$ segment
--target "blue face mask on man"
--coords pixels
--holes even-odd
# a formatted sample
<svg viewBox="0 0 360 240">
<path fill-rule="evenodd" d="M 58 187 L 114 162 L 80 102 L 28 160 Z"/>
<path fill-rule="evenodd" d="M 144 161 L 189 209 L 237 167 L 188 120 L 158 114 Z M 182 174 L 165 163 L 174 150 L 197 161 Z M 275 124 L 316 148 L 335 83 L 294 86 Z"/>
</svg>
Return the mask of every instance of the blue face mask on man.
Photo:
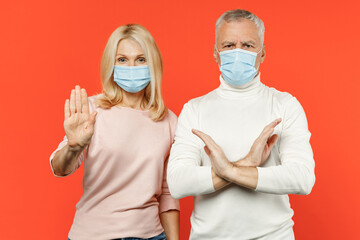
<svg viewBox="0 0 360 240">
<path fill-rule="evenodd" d="M 114 81 L 123 89 L 128 92 L 134 93 L 138 92 L 142 90 L 148 85 L 151 80 L 150 72 L 148 66 L 119 66 L 115 65 L 114 68 Z"/>
<path fill-rule="evenodd" d="M 255 68 L 255 64 L 258 53 L 263 49 L 256 53 L 237 48 L 235 49 L 219 52 L 221 62 L 220 69 L 223 77 L 229 84 L 237 86 L 243 85 L 251 81 L 257 73 L 258 69 Z"/>
</svg>

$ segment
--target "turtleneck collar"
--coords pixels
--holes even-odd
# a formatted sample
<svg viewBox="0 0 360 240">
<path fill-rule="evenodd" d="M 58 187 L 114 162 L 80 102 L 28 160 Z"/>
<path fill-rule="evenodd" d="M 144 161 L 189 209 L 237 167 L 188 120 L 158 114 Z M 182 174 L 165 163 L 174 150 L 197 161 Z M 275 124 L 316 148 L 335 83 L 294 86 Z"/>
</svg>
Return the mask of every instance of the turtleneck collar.
<svg viewBox="0 0 360 240">
<path fill-rule="evenodd" d="M 223 97 L 230 98 L 240 98 L 255 95 L 261 91 L 263 89 L 264 85 L 261 83 L 260 78 L 260 71 L 259 74 L 255 77 L 249 82 L 243 85 L 239 86 L 235 86 L 230 84 L 223 79 L 222 75 L 220 75 L 220 85 L 216 90 L 219 95 Z"/>
</svg>

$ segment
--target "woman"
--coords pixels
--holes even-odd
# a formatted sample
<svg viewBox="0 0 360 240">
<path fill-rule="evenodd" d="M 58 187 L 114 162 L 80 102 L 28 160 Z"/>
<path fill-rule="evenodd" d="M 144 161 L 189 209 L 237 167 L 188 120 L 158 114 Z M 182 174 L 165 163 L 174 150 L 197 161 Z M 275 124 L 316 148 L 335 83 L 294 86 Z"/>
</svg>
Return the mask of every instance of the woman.
<svg viewBox="0 0 360 240">
<path fill-rule="evenodd" d="M 70 100 L 66 100 L 64 127 L 66 136 L 51 156 L 50 163 L 53 173 L 57 176 L 66 176 L 72 173 L 85 161 L 83 184 L 84 192 L 76 207 L 77 211 L 68 237 L 73 240 L 90 239 L 179 239 L 179 203 L 170 196 L 166 180 L 166 169 L 169 152 L 173 139 L 177 120 L 176 115 L 165 107 L 161 93 L 161 82 L 163 71 L 163 64 L 161 54 L 151 34 L 142 25 L 130 24 L 117 28 L 110 37 L 104 51 L 101 63 L 101 77 L 103 88 L 103 94 L 88 98 L 85 90 L 77 86 L 71 91 Z"/>
</svg>

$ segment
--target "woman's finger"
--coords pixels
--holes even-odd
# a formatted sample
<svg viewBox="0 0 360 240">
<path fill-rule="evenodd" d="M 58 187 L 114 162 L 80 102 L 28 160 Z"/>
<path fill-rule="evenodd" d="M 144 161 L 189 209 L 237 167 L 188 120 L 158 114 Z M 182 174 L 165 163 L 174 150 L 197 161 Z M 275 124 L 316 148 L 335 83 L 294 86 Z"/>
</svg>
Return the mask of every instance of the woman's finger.
<svg viewBox="0 0 360 240">
<path fill-rule="evenodd" d="M 91 113 L 89 117 L 89 122 L 88 120 L 87 128 L 93 129 L 95 123 L 97 112 L 95 111 Z"/>
<path fill-rule="evenodd" d="M 82 111 L 83 113 L 87 113 L 88 115 L 89 111 L 89 107 L 87 94 L 85 89 L 81 89 L 81 95 L 82 107 Z"/>
<path fill-rule="evenodd" d="M 64 109 L 65 116 L 65 120 L 70 117 L 70 106 L 69 99 L 66 99 Z"/>
<path fill-rule="evenodd" d="M 71 92 L 70 99 L 70 111 L 71 115 L 75 114 L 75 91 L 74 88 Z"/>
<path fill-rule="evenodd" d="M 82 112 L 81 99 L 80 86 L 76 85 L 78 86 L 75 86 L 76 102 L 76 111 L 77 113 L 81 113 Z"/>
</svg>

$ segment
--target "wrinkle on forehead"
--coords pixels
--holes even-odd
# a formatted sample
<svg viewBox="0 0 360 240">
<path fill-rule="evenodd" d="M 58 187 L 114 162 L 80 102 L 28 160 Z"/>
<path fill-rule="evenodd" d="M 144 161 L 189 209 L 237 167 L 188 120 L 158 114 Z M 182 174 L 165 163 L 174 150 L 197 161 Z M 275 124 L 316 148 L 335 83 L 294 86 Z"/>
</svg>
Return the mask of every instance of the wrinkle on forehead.
<svg viewBox="0 0 360 240">
<path fill-rule="evenodd" d="M 217 42 L 222 43 L 226 41 L 233 42 L 237 43 L 237 42 L 241 43 L 242 42 L 252 41 L 256 43 L 256 45 L 261 45 L 257 26 L 251 21 L 247 19 L 241 19 L 241 21 L 237 21 L 225 22 L 222 23 L 219 29 Z"/>
</svg>

